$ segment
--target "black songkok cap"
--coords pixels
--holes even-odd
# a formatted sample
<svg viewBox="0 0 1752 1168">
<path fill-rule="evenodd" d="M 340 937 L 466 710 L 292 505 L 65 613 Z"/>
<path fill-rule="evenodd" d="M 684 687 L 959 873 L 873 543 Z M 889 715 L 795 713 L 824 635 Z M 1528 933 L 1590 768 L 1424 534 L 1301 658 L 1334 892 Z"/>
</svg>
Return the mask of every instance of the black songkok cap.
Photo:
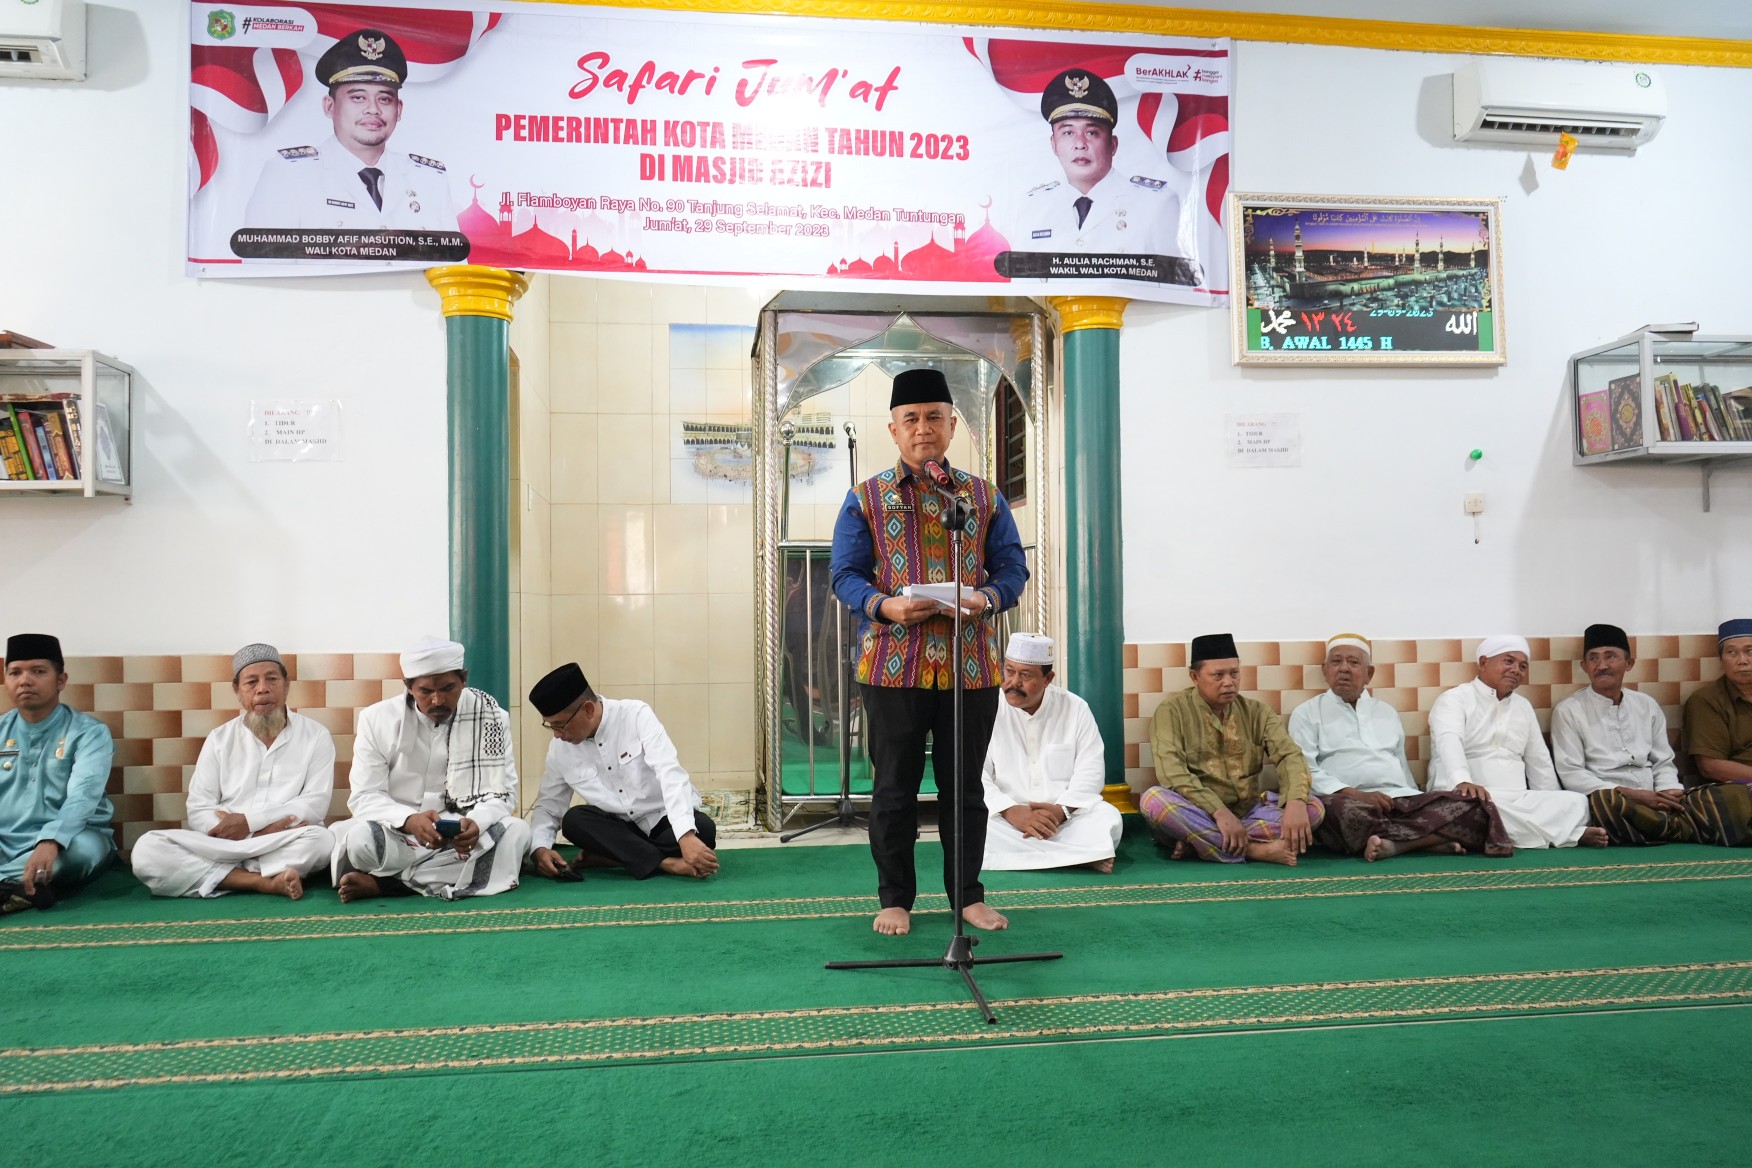
<svg viewBox="0 0 1752 1168">
<path fill-rule="evenodd" d="M 551 671 L 536 683 L 529 695 L 530 701 L 544 718 L 560 713 L 579 699 L 589 690 L 589 685 L 579 665 L 575 662 L 563 665 Z"/>
<path fill-rule="evenodd" d="M 1044 88 L 1041 101 L 1042 116 L 1050 123 L 1069 118 L 1078 117 L 1105 122 L 1111 129 L 1117 122 L 1118 102 L 1110 86 L 1102 77 L 1086 69 L 1073 69 L 1059 73 Z"/>
<path fill-rule="evenodd" d="M 890 406 L 890 410 L 908 405 L 934 403 L 952 403 L 946 379 L 942 371 L 932 368 L 917 368 L 900 371 L 893 379 Z"/>
<path fill-rule="evenodd" d="M 1595 648 L 1617 647 L 1623 650 L 1627 656 L 1633 654 L 1628 636 L 1621 628 L 1607 624 L 1592 624 L 1585 629 L 1583 651 L 1584 655 Z"/>
<path fill-rule="evenodd" d="M 398 88 L 406 81 L 408 65 L 404 51 L 391 37 L 378 29 L 363 29 L 342 37 L 319 58 L 315 68 L 316 80 L 326 88 L 349 83 L 376 83 Z"/>
<path fill-rule="evenodd" d="M 55 666 L 57 673 L 64 672 L 65 661 L 60 643 L 53 635 L 24 633 L 12 635 L 7 639 L 5 659 L 8 663 L 31 660 L 48 660 Z"/>
<path fill-rule="evenodd" d="M 1231 633 L 1202 635 L 1194 638 L 1189 646 L 1189 666 L 1194 669 L 1207 660 L 1218 660 L 1235 659 L 1240 656 Z"/>
</svg>

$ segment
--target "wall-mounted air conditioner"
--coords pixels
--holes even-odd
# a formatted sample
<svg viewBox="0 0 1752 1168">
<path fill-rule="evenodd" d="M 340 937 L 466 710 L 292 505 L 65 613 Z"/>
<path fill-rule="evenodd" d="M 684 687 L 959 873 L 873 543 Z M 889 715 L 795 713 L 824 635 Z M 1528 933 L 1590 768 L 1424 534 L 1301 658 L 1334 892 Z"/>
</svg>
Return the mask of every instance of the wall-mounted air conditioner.
<svg viewBox="0 0 1752 1168">
<path fill-rule="evenodd" d="M 1493 56 L 1472 60 L 1453 74 L 1454 134 L 1458 141 L 1511 143 L 1531 148 L 1555 149 L 1564 131 L 1578 138 L 1582 149 L 1632 152 L 1656 136 L 1668 111 L 1665 93 L 1657 75 L 1640 67 Z"/>
<path fill-rule="evenodd" d="M 86 76 L 86 14 L 83 0 L 0 0 L 0 78 L 23 78 L 83 81 Z"/>
</svg>

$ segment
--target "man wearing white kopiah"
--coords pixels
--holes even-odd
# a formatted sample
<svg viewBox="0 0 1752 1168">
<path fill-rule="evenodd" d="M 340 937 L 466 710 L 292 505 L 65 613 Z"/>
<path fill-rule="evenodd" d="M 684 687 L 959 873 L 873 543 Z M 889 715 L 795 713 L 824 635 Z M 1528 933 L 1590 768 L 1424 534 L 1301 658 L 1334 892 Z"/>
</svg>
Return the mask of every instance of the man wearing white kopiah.
<svg viewBox="0 0 1752 1168">
<path fill-rule="evenodd" d="M 1018 632 L 1010 636 L 1003 665 L 1002 696 L 982 775 L 989 817 L 983 867 L 990 870 L 1030 870 L 1086 865 L 1102 873 L 1110 873 L 1123 827 L 1120 813 L 1101 798 L 1105 777 L 1103 741 L 1087 702 L 1063 687 L 1053 685 L 1053 640 L 1047 636 Z"/>
<path fill-rule="evenodd" d="M 357 719 L 349 803 L 352 819 L 335 825 L 334 877 L 342 902 L 414 893 L 449 900 L 497 894 L 516 887 L 530 838 L 529 825 L 517 815 L 517 782 L 509 717 L 490 694 L 466 686 L 465 654 L 462 645 L 428 635 L 400 656 L 407 692 L 363 709 Z"/>
<path fill-rule="evenodd" d="M 1476 680 L 1441 694 L 1430 710 L 1430 727 L 1433 753 L 1427 789 L 1489 799 L 1495 806 L 1513 844 L 1519 848 L 1535 847 L 1606 846 L 1609 840 L 1604 829 L 1588 826 L 1588 806 L 1584 795 L 1562 789 L 1531 704 L 1514 692 L 1528 677 L 1529 646 L 1518 636 L 1498 636 L 1485 639 L 1479 646 Z"/>
<path fill-rule="evenodd" d="M 323 825 L 332 793 L 336 750 L 327 728 L 287 708 L 288 675 L 282 658 L 273 646 L 256 642 L 233 655 L 234 688 L 242 713 L 209 733 L 202 746 L 187 793 L 185 828 L 148 832 L 137 841 L 132 854 L 133 871 L 154 895 L 212 897 L 233 891 L 254 891 L 301 899 L 304 878 L 331 859 L 335 839 Z"/>
</svg>

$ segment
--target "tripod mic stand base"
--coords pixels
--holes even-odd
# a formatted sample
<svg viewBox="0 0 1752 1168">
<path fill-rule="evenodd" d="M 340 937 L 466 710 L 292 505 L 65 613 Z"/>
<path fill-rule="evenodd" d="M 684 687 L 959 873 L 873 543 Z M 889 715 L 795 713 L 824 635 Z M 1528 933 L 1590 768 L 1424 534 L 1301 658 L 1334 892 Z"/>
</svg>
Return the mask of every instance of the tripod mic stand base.
<svg viewBox="0 0 1752 1168">
<path fill-rule="evenodd" d="M 920 968 L 939 967 L 961 974 L 986 1023 L 996 1025 L 997 1019 L 973 975 L 972 969 L 974 965 L 1055 960 L 1063 958 L 1063 952 L 1047 952 L 974 957 L 971 950 L 978 942 L 977 938 L 958 932 L 952 937 L 944 955 L 937 959 L 895 959 L 829 962 L 823 967 L 832 970 L 888 968 Z"/>
<path fill-rule="evenodd" d="M 859 827 L 868 830 L 868 822 L 865 816 L 857 814 L 853 801 L 849 797 L 839 799 L 833 816 L 795 831 L 780 836 L 780 843 L 786 843 L 826 827 Z"/>
</svg>

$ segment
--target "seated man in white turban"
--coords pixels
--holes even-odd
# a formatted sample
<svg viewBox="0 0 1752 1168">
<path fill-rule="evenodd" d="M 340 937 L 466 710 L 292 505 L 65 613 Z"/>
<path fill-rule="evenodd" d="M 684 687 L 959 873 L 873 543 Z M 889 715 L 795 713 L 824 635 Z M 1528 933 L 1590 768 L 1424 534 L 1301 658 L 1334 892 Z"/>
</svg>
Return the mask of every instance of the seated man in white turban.
<svg viewBox="0 0 1752 1168">
<path fill-rule="evenodd" d="M 304 892 L 303 879 L 330 861 L 334 838 L 323 825 L 332 793 L 336 751 L 327 728 L 287 709 L 288 675 L 282 658 L 274 646 L 258 643 L 241 648 L 232 658 L 233 688 L 241 707 L 240 715 L 209 733 L 199 754 L 186 799 L 185 828 L 148 832 L 137 841 L 131 857 L 135 874 L 155 895 L 211 897 L 234 891 L 255 891 L 299 900 Z"/>
<path fill-rule="evenodd" d="M 622 867 L 638 880 L 660 873 L 705 879 L 718 871 L 715 823 L 700 809 L 701 801 L 666 730 L 646 702 L 628 699 L 603 699 L 596 694 L 575 661 L 549 672 L 530 691 L 530 700 L 553 737 L 535 805 L 532 809 L 533 866 L 540 874 L 561 879 L 583 867 Z M 558 833 L 581 849 L 576 865 L 569 867 L 553 847 Z M 574 794 L 584 803 L 572 806 Z"/>
<path fill-rule="evenodd" d="M 1053 639 L 1040 635 L 1020 632 L 1011 634 L 1003 662 L 1002 697 L 982 773 L 985 802 L 989 814 L 983 867 L 988 870 L 1033 870 L 1083 865 L 1110 874 L 1123 827 L 1119 811 L 1102 798 L 1105 774 L 1103 741 L 1087 702 L 1063 687 L 1054 685 Z"/>
<path fill-rule="evenodd" d="M 1606 846 L 1609 840 L 1605 829 L 1588 826 L 1589 810 L 1585 796 L 1562 789 L 1531 704 L 1514 691 L 1528 679 L 1529 645 L 1518 636 L 1498 636 L 1485 639 L 1479 646 L 1476 680 L 1440 695 L 1429 713 L 1433 755 L 1428 789 L 1489 799 L 1495 806 L 1512 843 L 1519 848 Z"/>
<path fill-rule="evenodd" d="M 517 780 L 509 716 L 491 695 L 468 686 L 462 645 L 428 635 L 400 656 L 406 692 L 361 710 L 357 720 L 348 805 L 353 818 L 333 826 L 337 841 L 332 871 L 342 902 L 414 893 L 449 900 L 497 894 L 516 887 L 530 838 L 528 824 L 517 816 Z"/>
<path fill-rule="evenodd" d="M 1462 854 L 1469 851 L 1504 857 L 1514 852 L 1499 815 L 1491 801 L 1452 792 L 1420 791 L 1412 777 L 1405 753 L 1404 731 L 1397 711 L 1370 695 L 1366 687 L 1375 674 L 1370 641 L 1356 633 L 1344 633 L 1329 639 L 1322 671 L 1330 690 L 1296 707 L 1289 720 L 1289 731 L 1308 760 L 1315 792 L 1327 810 L 1317 834 L 1321 842 L 1332 849 L 1373 862 L 1404 853 Z"/>
</svg>

